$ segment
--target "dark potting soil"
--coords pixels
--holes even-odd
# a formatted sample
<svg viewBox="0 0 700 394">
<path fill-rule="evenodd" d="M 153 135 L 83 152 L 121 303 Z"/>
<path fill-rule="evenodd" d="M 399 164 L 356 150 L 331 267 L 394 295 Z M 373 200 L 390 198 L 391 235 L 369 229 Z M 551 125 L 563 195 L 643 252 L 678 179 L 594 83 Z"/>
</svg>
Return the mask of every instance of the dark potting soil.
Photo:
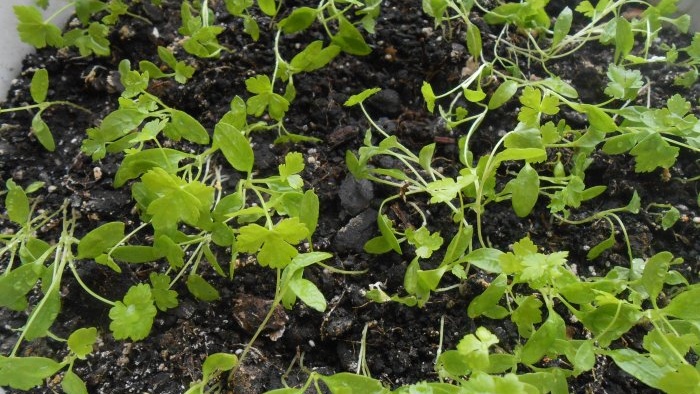
<svg viewBox="0 0 700 394">
<path fill-rule="evenodd" d="M 371 284 L 382 283 L 388 294 L 400 293 L 409 255 L 368 255 L 361 250 L 365 241 L 377 233 L 376 214 L 381 199 L 393 191 L 351 178 L 344 163 L 345 150 L 357 150 L 368 124 L 359 110 L 341 105 L 351 95 L 374 86 L 384 90 L 368 102 L 372 116 L 413 150 L 435 141 L 445 174 L 458 168 L 456 138 L 425 107 L 419 87 L 428 80 L 436 91 L 444 91 L 459 81 L 468 58 L 462 25 L 448 32 L 434 26 L 417 1 L 384 1 L 375 34 L 366 35 L 373 52 L 361 58 L 342 54 L 324 69 L 295 77 L 297 95 L 284 122 L 290 131 L 319 138 L 322 143 L 271 145 L 276 135 L 260 133 L 253 136 L 258 171 L 273 171 L 287 151 L 302 151 L 307 161 L 304 180 L 320 196 L 320 222 L 314 238 L 316 249 L 333 253 L 332 266 L 347 270 L 368 270 L 363 275 L 338 275 L 314 267 L 306 273 L 330 302 L 323 314 L 299 304 L 287 312 L 284 335 L 276 341 L 262 335 L 233 382 L 221 385 L 225 392 L 258 393 L 281 387 L 284 374 L 289 385 L 305 380 L 307 369 L 326 374 L 357 370 L 363 332 L 366 327 L 366 361 L 372 375 L 392 387 L 437 378 L 433 368 L 441 333 L 444 349 L 452 349 L 464 335 L 483 325 L 499 337 L 501 348 L 509 352 L 519 339 L 511 321 L 467 318 L 467 304 L 484 290 L 491 278 L 475 271 L 459 290 L 436 294 L 423 309 L 368 302 L 363 293 Z M 167 46 L 180 39 L 178 2 L 164 0 L 162 10 L 138 1 L 129 10 L 153 20 L 154 26 L 125 16 L 111 33 L 111 57 L 82 57 L 72 51 L 45 49 L 29 56 L 4 108 L 31 102 L 28 87 L 34 69 L 46 68 L 51 76 L 49 100 L 67 100 L 92 110 L 89 114 L 63 106 L 51 107 L 44 116 L 57 142 L 56 152 L 45 152 L 29 132 L 32 113 L 18 112 L 0 116 L 0 182 L 11 178 L 23 186 L 38 179 L 46 184 L 38 193 L 40 209 L 57 210 L 67 199 L 84 233 L 107 221 L 123 221 L 133 228 L 140 222 L 128 187 L 116 189 L 111 185 L 122 156 L 113 154 L 96 163 L 79 151 L 87 128 L 96 126 L 105 115 L 117 108 L 118 95 L 107 88 L 120 60 L 153 60 L 157 45 Z M 52 330 L 63 338 L 79 327 L 97 326 L 101 335 L 93 353 L 74 367 L 92 393 L 180 393 L 201 376 L 201 363 L 208 353 L 240 351 L 251 336 L 237 313 L 259 306 L 263 310 L 274 293 L 274 272 L 249 263 L 238 268 L 232 282 L 212 272 L 205 277 L 221 291 L 221 300 L 210 303 L 198 302 L 180 285 L 180 306 L 157 315 L 151 334 L 141 342 L 115 341 L 109 333 L 108 307 L 85 293 L 72 278 L 65 281 L 62 310 Z M 666 232 L 648 214 L 622 215 L 636 256 L 645 257 L 666 250 L 686 260 L 681 270 L 692 283 L 699 280 L 700 232 L 691 219 L 699 215 L 695 185 L 662 180 L 661 171 L 637 175 L 630 156 L 610 156 L 600 153 L 586 173 L 586 184 L 608 186 L 606 193 L 584 205 L 576 214 L 626 205 L 636 189 L 643 202 L 669 203 L 678 208 L 685 219 Z M 247 97 L 244 80 L 251 75 L 273 73 L 272 36 L 263 28 L 258 43 L 242 32 L 242 22 L 221 11 L 218 21 L 228 26 L 219 41 L 233 51 L 213 60 L 195 59 L 180 50 L 177 55 L 197 67 L 194 77 L 184 86 L 169 80 L 154 81 L 148 89 L 170 106 L 190 113 L 211 131 L 235 95 Z M 586 260 L 587 248 L 607 238 L 610 230 L 604 222 L 571 227 L 552 220 L 543 202 L 525 220 L 517 217 L 508 204 L 490 204 L 483 229 L 491 245 L 502 250 L 528 234 L 546 252 L 569 250 L 569 261 L 581 275 L 603 275 L 614 264 L 629 264 L 622 241 L 594 261 Z M 583 100 L 601 101 L 614 48 L 590 43 L 575 55 L 547 66 L 577 88 Z M 79 272 L 88 286 L 108 299 L 121 299 L 130 285 L 144 281 L 158 264 L 124 266 L 121 276 L 91 261 L 80 261 Z M 655 392 L 602 358 L 594 370 L 570 381 L 570 391 L 578 393 Z M 641 71 L 651 82 L 651 105 L 659 107 L 675 92 L 696 103 L 700 90 L 673 87 L 673 77 L 684 70 L 664 64 L 644 66 Z M 515 127 L 517 107 L 508 105 L 491 113 L 473 139 L 475 156 L 490 152 L 502 132 Z M 8 354 L 27 315 L 1 309 L 0 352 Z M 61 358 L 66 354 L 63 343 L 41 338 L 25 345 L 20 354 Z M 309 41 L 326 38 L 320 31 L 282 37 L 280 51 L 288 59 Z M 699 174 L 698 157 L 683 154 L 670 172 L 675 177 Z M 431 225 L 447 239 L 456 230 L 447 213 L 432 207 Z M 640 348 L 644 329 L 635 329 L 614 345 Z M 663 33 L 660 41 L 680 47 L 688 44 L 689 37 L 671 30 Z M 229 177 L 222 187 L 234 189 L 238 177 L 219 156 L 217 163 Z M 473 20 L 483 32 L 485 48 L 495 30 L 473 13 Z M 556 16 L 565 5 L 575 7 L 577 1 L 551 1 L 548 14 Z M 30 392 L 48 393 L 60 390 L 58 378 Z M 522 70 L 533 78 L 546 76 L 541 67 L 521 65 Z M 561 114 L 574 127 L 585 126 L 576 114 Z M 39 235 L 45 239 L 57 236 L 57 229 L 49 224 Z M 420 221 L 399 204 L 392 214 L 405 211 L 409 221 Z M 284 10 L 303 5 L 302 1 L 287 1 Z M 261 27 L 271 22 L 265 16 L 257 16 Z M 222 2 L 212 1 L 210 6 L 223 11 Z M 575 324 L 570 325 L 574 335 L 584 335 Z M 0 221 L 0 229 L 12 226 Z"/>
</svg>

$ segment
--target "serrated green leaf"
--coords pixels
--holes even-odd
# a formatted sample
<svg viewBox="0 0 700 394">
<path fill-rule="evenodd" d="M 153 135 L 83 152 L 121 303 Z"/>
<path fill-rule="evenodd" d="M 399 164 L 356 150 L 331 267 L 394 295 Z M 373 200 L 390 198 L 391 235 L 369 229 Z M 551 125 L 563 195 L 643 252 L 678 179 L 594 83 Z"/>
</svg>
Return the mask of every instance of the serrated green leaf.
<svg viewBox="0 0 700 394">
<path fill-rule="evenodd" d="M 71 333 L 67 341 L 67 344 L 70 350 L 80 359 L 85 359 L 93 350 L 93 346 L 97 339 L 97 329 L 93 326 L 88 328 L 81 328 Z"/>
<path fill-rule="evenodd" d="M 483 327 L 477 327 L 475 334 L 468 334 L 460 340 L 456 347 L 457 352 L 464 357 L 465 365 L 472 371 L 481 371 L 486 369 L 490 366 L 489 351 L 489 347 L 498 343 L 499 341 L 497 337 L 487 329 Z"/>
<path fill-rule="evenodd" d="M 99 227 L 91 231 L 82 238 L 78 244 L 78 253 L 76 258 L 83 259 L 94 258 L 115 246 L 124 238 L 125 225 L 121 222 L 111 222 L 102 225 Z"/>
<path fill-rule="evenodd" d="M 416 248 L 415 254 L 421 258 L 430 258 L 434 251 L 439 250 L 443 242 L 442 238 L 438 232 L 432 233 L 424 226 L 416 230 L 410 229 L 406 229 L 405 233 L 407 241 Z"/>
<path fill-rule="evenodd" d="M 238 250 L 242 252 L 256 253 L 259 264 L 273 268 L 283 268 L 290 264 L 293 258 L 299 254 L 297 250 L 293 245 L 297 244 L 308 237 L 309 232 L 305 225 L 297 217 L 283 219 L 277 224 L 271 230 L 256 224 L 251 224 L 241 228 L 237 241 Z"/>
<path fill-rule="evenodd" d="M 518 306 L 511 315 L 511 319 L 517 326 L 519 335 L 525 338 L 529 338 L 535 330 L 534 325 L 542 322 L 542 313 L 541 308 L 543 304 L 536 296 L 531 295 L 517 300 Z"/>
<path fill-rule="evenodd" d="M 31 45 L 37 48 L 43 48 L 47 46 L 59 47 L 63 45 L 62 33 L 60 28 L 50 23 L 45 23 L 41 12 L 33 6 L 14 5 L 13 9 L 18 21 L 17 30 L 22 41 Z"/>
<path fill-rule="evenodd" d="M 123 301 L 117 301 L 113 307 L 109 310 L 109 316 L 112 321 L 109 327 L 112 332 L 115 339 L 130 339 L 136 341 L 140 340 L 148 336 L 157 310 L 153 304 L 153 300 L 150 288 L 147 284 L 139 284 L 131 287 L 124 297 Z"/>
<path fill-rule="evenodd" d="M 151 291 L 157 308 L 162 311 L 177 307 L 179 303 L 177 297 L 178 295 L 176 291 L 170 289 L 170 277 L 165 274 L 160 274 L 153 272 L 148 276 L 151 283 Z"/>
<path fill-rule="evenodd" d="M 635 157 L 635 172 L 650 172 L 659 167 L 669 169 L 675 162 L 680 150 L 678 147 L 672 146 L 656 132 L 653 132 L 640 140 L 634 148 L 629 153 Z"/>
</svg>

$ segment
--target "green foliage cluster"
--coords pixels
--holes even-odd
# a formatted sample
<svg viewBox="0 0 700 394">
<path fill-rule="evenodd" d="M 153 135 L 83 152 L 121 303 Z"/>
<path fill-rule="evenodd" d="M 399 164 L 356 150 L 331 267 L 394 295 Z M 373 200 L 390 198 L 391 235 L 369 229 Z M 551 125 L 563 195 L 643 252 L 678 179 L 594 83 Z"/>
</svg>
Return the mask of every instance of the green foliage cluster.
<svg viewBox="0 0 700 394">
<path fill-rule="evenodd" d="M 683 261 L 664 251 L 647 258 L 635 257 L 621 214 L 636 214 L 644 208 L 636 192 L 626 206 L 596 211 L 586 218 L 576 214 L 583 204 L 605 193 L 605 186 L 588 184 L 585 176 L 594 152 L 633 157 L 637 173 L 670 171 L 682 151 L 700 151 L 700 123 L 687 100 L 677 94 L 654 106 L 642 98 L 649 85 L 638 68 L 658 61 L 687 68 L 675 83 L 687 87 L 695 83 L 700 56 L 700 34 L 686 48 L 664 47 L 665 56 L 651 55 L 656 38 L 666 24 L 687 32 L 689 16 L 673 17 L 676 0 L 663 0 L 631 18 L 622 12 L 634 0 L 583 1 L 555 16 L 546 14 L 547 0 L 504 1 L 491 9 L 477 0 L 422 0 L 422 9 L 446 35 L 463 28 L 473 70 L 445 93 L 436 93 L 429 81 L 420 86 L 426 108 L 458 136 L 459 169 L 447 176 L 435 164 L 435 142 L 413 152 L 371 118 L 363 102 L 380 90 L 373 87 L 350 97 L 344 105 L 362 110 L 370 125 L 357 152 L 346 152 L 347 170 L 354 176 L 394 188 L 397 192 L 382 201 L 377 218 L 378 234 L 364 245 L 369 254 L 398 253 L 410 256 L 401 294 L 389 294 L 379 286 L 367 290 L 368 300 L 426 307 L 432 293 L 458 286 L 440 287 L 445 275 L 462 284 L 475 269 L 492 279 L 483 292 L 472 299 L 466 313 L 472 319 L 511 320 L 522 340 L 509 352 L 499 346 L 500 339 L 485 327 L 464 335 L 454 350 L 441 350 L 435 361 L 438 382 L 423 382 L 390 390 L 360 365 L 357 374 L 344 372 L 326 376 L 312 371 L 303 386 L 272 390 L 274 394 L 304 393 L 308 390 L 336 393 L 568 393 L 567 379 L 593 370 L 605 356 L 644 384 L 671 393 L 699 392 L 700 372 L 690 361 L 700 353 L 700 289 L 673 268 Z M 278 0 L 223 0 L 227 12 L 243 21 L 244 31 L 255 42 L 260 36 L 259 14 L 272 20 L 274 69 L 271 75 L 253 75 L 244 80 L 248 97 L 233 96 L 229 111 L 209 130 L 192 115 L 168 105 L 148 88 L 155 79 L 170 78 L 183 85 L 197 72 L 188 59 L 179 60 L 172 48 L 158 47 L 157 56 L 163 66 L 142 59 L 135 70 L 127 59 L 118 64 L 122 90 L 116 109 L 87 131 L 80 150 L 94 160 L 117 154 L 124 156 L 114 177 L 114 187 L 129 187 L 142 223 L 109 222 L 83 230 L 67 203 L 54 213 L 39 209 L 40 200 L 31 197 L 43 184 L 21 185 L 7 180 L 3 215 L 17 231 L 0 235 L 0 307 L 28 313 L 12 353 L 0 356 L 0 385 L 27 390 L 62 372 L 61 388 L 68 393 L 87 393 L 85 383 L 73 370 L 75 361 L 87 358 L 101 333 L 94 327 L 78 328 L 66 338 L 59 338 L 50 330 L 61 310 L 63 274 L 72 275 L 86 292 L 107 306 L 113 338 L 137 341 L 149 336 L 156 314 L 178 306 L 182 295 L 173 289 L 181 282 L 197 300 L 213 302 L 221 297 L 209 273 L 232 280 L 239 255 L 253 256 L 259 265 L 274 271 L 275 293 L 271 308 L 241 354 L 211 353 L 202 364 L 202 379 L 192 383 L 187 393 L 215 391 L 224 372 L 235 373 L 279 304 L 290 309 L 299 301 L 321 313 L 328 307 L 324 295 L 303 273 L 312 266 L 347 274 L 324 263 L 332 255 L 314 250 L 312 239 L 319 219 L 319 198 L 304 182 L 305 159 L 300 152 L 288 152 L 273 172 L 262 174 L 256 169 L 252 138 L 255 131 L 278 131 L 277 143 L 317 140 L 285 129 L 285 116 L 296 97 L 294 77 L 323 68 L 341 53 L 360 56 L 372 53 L 361 31 L 373 34 L 382 0 L 319 0 L 315 7 L 302 6 L 290 9 Z M 629 255 L 629 267 L 616 266 L 603 276 L 581 279 L 565 250 L 546 252 L 526 236 L 504 251 L 491 247 L 482 228 L 490 204 L 508 203 L 519 218 L 528 217 L 539 203 L 561 224 L 578 225 L 601 221 L 610 225 L 610 236 L 588 250 L 588 259 L 597 259 L 621 237 Z M 73 47 L 83 56 L 109 56 L 109 34 L 120 16 L 139 18 L 123 0 L 78 0 L 71 2 L 80 23 L 63 32 L 33 6 L 15 6 L 21 39 L 37 47 Z M 590 41 L 610 46 L 614 62 L 608 65 L 604 102 L 584 102 L 574 87 L 547 69 L 549 63 L 574 54 Z M 232 50 L 218 41 L 223 30 L 206 0 L 181 2 L 181 46 L 186 55 L 213 60 Z M 101 264 L 118 273 L 128 264 L 151 264 L 149 280 L 132 285 L 121 299 L 109 300 L 89 288 L 79 276 L 78 264 Z M 51 106 L 76 104 L 48 100 L 48 72 L 34 71 L 30 93 L 34 103 L 0 112 L 35 110 L 31 132 L 48 151 L 56 149 L 53 137 L 41 114 Z M 520 106 L 514 128 L 503 133 L 489 153 L 476 157 L 473 141 L 488 113 L 512 104 Z M 68 354 L 63 360 L 21 355 L 22 344 L 45 336 L 65 342 Z M 286 60 L 279 52 L 283 37 L 302 33 L 315 25 L 326 34 Z M 644 209 L 669 230 L 681 216 L 677 207 L 650 200 Z M 428 212 L 437 203 L 447 208 L 456 227 L 449 235 L 438 232 Z M 484 48 L 481 30 L 469 17 L 478 11 L 487 24 L 502 27 L 493 48 Z M 400 202 L 416 211 L 421 223 L 395 222 L 387 207 Z M 638 350 L 617 346 L 621 337 L 637 326 L 647 329 Z M 240 176 L 234 190 L 224 190 L 218 160 Z M 38 230 L 50 222 L 62 223 L 58 240 L 40 239 Z M 586 118 L 586 126 L 576 129 L 559 116 L 562 111 L 577 112 Z M 535 63 L 548 75 L 531 79 L 521 65 Z M 390 157 L 398 166 L 382 168 L 381 157 Z M 584 334 L 572 337 L 568 330 L 574 326 Z M 574 17 L 585 21 L 574 31 Z M 192 148 L 180 151 L 178 141 Z"/>
</svg>

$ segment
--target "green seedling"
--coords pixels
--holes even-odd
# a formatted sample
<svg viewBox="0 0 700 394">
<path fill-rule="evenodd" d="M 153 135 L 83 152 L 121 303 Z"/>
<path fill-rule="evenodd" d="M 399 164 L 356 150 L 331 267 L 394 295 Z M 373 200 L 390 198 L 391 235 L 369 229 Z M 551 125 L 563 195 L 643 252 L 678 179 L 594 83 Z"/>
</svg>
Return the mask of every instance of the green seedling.
<svg viewBox="0 0 700 394">
<path fill-rule="evenodd" d="M 127 15 L 150 24 L 149 20 L 128 11 L 128 5 L 121 0 L 110 0 L 106 2 L 98 0 L 79 0 L 66 3 L 52 15 L 45 19 L 38 7 L 29 5 L 13 5 L 13 10 L 18 20 L 17 29 L 21 40 L 37 48 L 42 48 L 49 46 L 58 48 L 67 47 L 77 47 L 81 56 L 88 56 L 94 54 L 98 56 L 109 56 L 111 52 L 108 36 L 110 32 L 110 26 L 115 25 L 121 15 Z M 60 27 L 52 23 L 53 19 L 73 8 L 82 26 L 73 28 L 63 33 Z M 94 15 L 102 12 L 106 12 L 101 21 L 90 20 Z M 49 3 L 45 0 L 41 6 L 45 8 Z"/>
<path fill-rule="evenodd" d="M 0 114 L 28 110 L 37 110 L 32 119 L 32 132 L 43 147 L 49 151 L 54 151 L 56 146 L 55 141 L 48 125 L 42 118 L 42 114 L 50 107 L 58 105 L 64 105 L 87 112 L 91 112 L 87 109 L 67 101 L 47 101 L 49 85 L 49 77 L 48 72 L 44 69 L 38 69 L 33 74 L 30 87 L 30 94 L 35 103 L 22 106 L 4 109 L 0 109 Z"/>
</svg>

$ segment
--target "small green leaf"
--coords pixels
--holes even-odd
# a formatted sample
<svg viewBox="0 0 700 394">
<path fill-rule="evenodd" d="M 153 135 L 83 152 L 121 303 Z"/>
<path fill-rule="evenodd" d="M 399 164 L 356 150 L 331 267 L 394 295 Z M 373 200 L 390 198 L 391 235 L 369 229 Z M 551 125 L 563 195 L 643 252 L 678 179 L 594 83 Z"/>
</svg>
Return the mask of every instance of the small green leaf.
<svg viewBox="0 0 700 394">
<path fill-rule="evenodd" d="M 615 30 L 615 50 L 614 59 L 616 63 L 630 53 L 634 46 L 634 35 L 631 24 L 628 20 L 621 16 L 616 19 Z"/>
<path fill-rule="evenodd" d="M 124 238 L 125 225 L 121 222 L 111 222 L 102 225 L 99 227 L 91 231 L 82 238 L 78 244 L 78 253 L 76 258 L 81 259 L 85 259 L 94 258 L 115 246 Z"/>
<path fill-rule="evenodd" d="M 67 344 L 70 350 L 80 359 L 84 359 L 93 351 L 93 347 L 97 339 L 97 329 L 93 326 L 88 328 L 81 328 L 71 333 L 67 341 Z"/>
<path fill-rule="evenodd" d="M 178 171 L 180 161 L 191 156 L 191 155 L 178 150 L 166 148 L 158 148 L 154 149 L 148 149 L 126 155 L 115 175 L 114 182 L 114 187 L 121 187 L 127 181 L 138 177 L 150 170 L 154 168 L 160 168 L 168 173 L 172 174 Z"/>
<path fill-rule="evenodd" d="M 234 354 L 222 353 L 213 353 L 215 354 L 208 355 L 202 365 L 203 380 L 207 381 L 214 375 L 223 371 L 228 371 L 234 368 L 238 363 L 238 358 Z"/>
<path fill-rule="evenodd" d="M 150 288 L 147 284 L 139 284 L 131 287 L 124 297 L 123 301 L 117 301 L 113 307 L 109 310 L 109 316 L 112 321 L 109 327 L 112 332 L 115 339 L 130 339 L 136 341 L 140 340 L 148 336 L 157 310 L 153 303 L 152 294 Z"/>
<path fill-rule="evenodd" d="M 594 368 L 596 361 L 596 356 L 593 342 L 589 341 L 584 341 L 579 347 L 576 352 L 574 358 L 572 362 L 576 371 L 579 373 L 592 370 Z"/>
<path fill-rule="evenodd" d="M 396 253 L 401 253 L 401 248 L 393 230 L 393 224 L 386 214 L 379 214 L 377 221 L 380 232 L 387 243 Z"/>
<path fill-rule="evenodd" d="M 482 42 L 481 33 L 478 27 L 473 23 L 469 23 L 467 27 L 466 36 L 467 47 L 470 54 L 474 59 L 479 59 L 482 51 Z"/>
<path fill-rule="evenodd" d="M 206 130 L 198 121 L 188 114 L 182 111 L 173 109 L 169 111 L 171 117 L 164 130 L 166 136 L 176 141 L 182 138 L 198 144 L 209 144 L 209 135 Z"/>
<path fill-rule="evenodd" d="M 389 390 L 383 387 L 381 381 L 365 376 L 346 372 L 342 372 L 327 376 L 320 375 L 319 377 L 326 385 L 332 394 L 389 394 Z"/>
<path fill-rule="evenodd" d="M 468 316 L 472 319 L 483 315 L 493 319 L 501 319 L 508 315 L 508 310 L 498 304 L 504 295 L 507 288 L 507 277 L 505 274 L 501 274 L 492 281 L 483 293 L 475 297 L 470 303 L 467 310 Z"/>
<path fill-rule="evenodd" d="M 573 14 L 570 8 L 567 5 L 560 13 L 557 18 L 553 28 L 553 32 L 552 45 L 553 47 L 559 44 L 566 37 L 569 32 L 571 28 L 573 18 Z"/>
<path fill-rule="evenodd" d="M 426 106 L 429 112 L 433 113 L 435 105 L 436 97 L 433 90 L 431 85 L 428 82 L 424 81 L 421 88 L 421 92 L 424 99 L 426 103 Z"/>
<path fill-rule="evenodd" d="M 327 306 L 326 301 L 323 295 L 313 282 L 302 278 L 298 278 L 289 282 L 289 289 L 303 302 L 308 306 L 320 312 L 324 312 Z"/>
<path fill-rule="evenodd" d="M 501 106 L 510 100 L 514 96 L 518 89 L 518 83 L 512 80 L 508 80 L 499 85 L 499 86 L 491 97 L 488 104 L 488 109 L 492 110 L 497 108 Z"/>
<path fill-rule="evenodd" d="M 544 356 L 550 352 L 552 347 L 557 339 L 565 339 L 565 324 L 562 318 L 557 314 L 550 310 L 549 317 L 530 337 L 524 346 L 521 353 L 521 362 L 528 365 L 534 364 L 541 360 Z"/>
<path fill-rule="evenodd" d="M 42 303 L 38 304 L 31 314 L 28 322 L 32 322 L 29 326 L 25 326 L 25 338 L 30 341 L 34 339 L 46 336 L 51 326 L 57 318 L 61 308 L 61 300 L 58 288 L 56 288 L 48 294 L 44 295 L 44 299 Z"/>
<path fill-rule="evenodd" d="M 0 356 L 0 387 L 8 386 L 14 388 L 22 390 L 29 390 L 33 388 L 44 384 L 44 379 L 51 377 L 59 371 L 64 365 L 48 358 L 40 357 L 10 357 Z"/>
<path fill-rule="evenodd" d="M 277 14 L 277 7 L 275 1 L 276 0 L 257 0 L 260 10 L 267 15 L 273 17 Z"/>
<path fill-rule="evenodd" d="M 353 95 L 348 98 L 344 104 L 344 106 L 350 107 L 361 103 L 371 96 L 381 91 L 381 88 L 370 88 L 372 89 L 367 89 L 357 94 Z"/>
<path fill-rule="evenodd" d="M 293 72 L 310 72 L 324 67 L 340 53 L 340 47 L 336 45 L 330 45 L 323 49 L 323 41 L 318 40 L 312 42 L 308 45 L 299 53 L 293 57 L 290 63 L 290 66 Z"/>
<path fill-rule="evenodd" d="M 345 18 L 342 14 L 338 14 L 338 19 L 339 29 L 336 35 L 332 36 L 332 42 L 340 47 L 345 52 L 351 55 L 363 56 L 369 54 L 372 50 L 366 43 L 363 37 L 354 25 Z"/>
<path fill-rule="evenodd" d="M 598 257 L 600 254 L 614 246 L 615 242 L 615 235 L 613 231 L 609 237 L 599 243 L 589 250 L 586 257 L 588 260 L 592 260 Z"/>
<path fill-rule="evenodd" d="M 61 387 L 66 394 L 88 394 L 87 388 L 85 384 L 82 379 L 71 370 L 65 371 L 65 373 L 61 382 Z"/>
<path fill-rule="evenodd" d="M 502 251 L 492 248 L 480 248 L 474 250 L 464 257 L 463 260 L 476 267 L 487 272 L 492 273 L 500 274 L 502 271 L 500 264 L 500 256 L 504 254 Z"/>
<path fill-rule="evenodd" d="M 319 216 L 319 199 L 313 190 L 307 190 L 304 194 L 300 205 L 299 218 L 301 222 L 305 225 L 308 230 L 310 237 L 314 233 L 317 227 Z"/>
<path fill-rule="evenodd" d="M 700 320 L 700 285 L 694 285 L 687 290 L 676 295 L 666 307 L 662 309 L 663 312 L 671 316 L 681 319 L 692 321 L 696 321 Z"/>
<path fill-rule="evenodd" d="M 611 97 L 622 100 L 632 100 L 637 97 L 639 91 L 643 86 L 644 84 L 640 70 L 628 70 L 621 66 L 610 64 L 608 67 L 607 76 L 610 81 L 604 91 L 604 93 Z"/>
<path fill-rule="evenodd" d="M 285 34 L 290 34 L 305 30 L 307 28 L 313 23 L 317 16 L 317 10 L 309 7 L 300 7 L 293 10 L 290 15 L 280 21 L 279 26 Z"/>
<path fill-rule="evenodd" d="M 490 366 L 489 351 L 489 347 L 498 343 L 499 341 L 497 337 L 487 329 L 483 327 L 477 327 L 475 334 L 468 334 L 461 339 L 457 345 L 456 349 L 459 354 L 463 356 L 466 366 L 473 371 L 482 371 L 486 369 Z"/>
<path fill-rule="evenodd" d="M 6 182 L 8 191 L 5 200 L 5 206 L 9 219 L 17 224 L 24 225 L 28 222 L 30 213 L 29 201 L 25 192 L 21 187 L 16 185 L 14 181 L 10 179 Z"/>
<path fill-rule="evenodd" d="M 233 126 L 226 123 L 218 123 L 215 128 L 214 135 L 214 146 L 220 149 L 229 163 L 237 170 L 245 172 L 251 172 L 254 164 L 254 155 L 253 150 L 248 139 L 244 136 L 242 132 Z"/>
<path fill-rule="evenodd" d="M 535 295 L 530 295 L 526 297 L 518 297 L 517 302 L 518 306 L 511 315 L 511 319 L 517 326 L 519 335 L 525 338 L 529 338 L 535 330 L 534 325 L 542 322 L 542 313 L 541 308 L 543 304 Z"/>
<path fill-rule="evenodd" d="M 289 102 L 287 99 L 273 91 L 272 83 L 267 75 L 260 75 L 249 78 L 245 80 L 246 88 L 250 92 L 255 94 L 246 101 L 247 107 L 247 113 L 258 117 L 262 115 L 267 109 L 271 117 L 276 120 L 281 120 L 289 107 Z"/>
<path fill-rule="evenodd" d="M 151 291 L 156 305 L 159 310 L 164 311 L 178 306 L 177 292 L 169 288 L 171 283 L 169 275 L 152 272 L 149 276 L 149 279 L 151 283 Z"/>
<path fill-rule="evenodd" d="M 669 252 L 660 252 L 648 259 L 645 263 L 643 272 L 640 280 L 645 289 L 648 294 L 649 298 L 655 301 L 663 288 L 665 279 L 674 256 Z"/>
<path fill-rule="evenodd" d="M 41 117 L 41 112 L 37 112 L 33 118 L 31 124 L 31 130 L 32 132 L 43 147 L 47 150 L 53 152 L 55 149 L 55 142 L 50 130 L 48 126 Z"/>
<path fill-rule="evenodd" d="M 142 263 L 151 262 L 159 259 L 165 257 L 160 250 L 150 246 L 138 245 L 129 245 L 125 246 L 119 246 L 113 249 L 111 255 L 116 260 L 128 263 Z"/>
<path fill-rule="evenodd" d="M 607 347 L 612 342 L 630 330 L 642 317 L 642 313 L 635 306 L 619 300 L 614 303 L 606 303 L 601 305 L 597 308 L 583 315 L 581 319 L 587 329 L 589 329 L 596 337 L 596 339 L 602 347 Z"/>
<path fill-rule="evenodd" d="M 679 210 L 674 207 L 670 207 L 664 214 L 662 218 L 662 222 L 661 222 L 663 230 L 667 230 L 670 228 L 679 220 L 681 216 Z"/>
<path fill-rule="evenodd" d="M 512 180 L 509 184 L 512 195 L 511 200 L 513 208 L 517 216 L 522 217 L 529 215 L 538 200 L 540 183 L 539 176 L 536 170 L 531 167 L 529 163 L 525 163 L 523 167 L 519 172 L 516 178 Z"/>
<path fill-rule="evenodd" d="M 415 254 L 421 258 L 430 258 L 434 251 L 438 251 L 443 242 L 443 240 L 438 231 L 433 233 L 432 233 L 424 226 L 416 230 L 410 229 L 406 229 L 405 234 L 408 242 L 416 248 Z"/>
<path fill-rule="evenodd" d="M 17 311 L 25 310 L 28 305 L 26 298 L 27 293 L 33 289 L 38 280 L 43 274 L 45 270 L 44 266 L 40 264 L 26 264 L 12 270 L 8 274 L 7 272 L 0 276 L 0 306 L 7 307 Z"/>
<path fill-rule="evenodd" d="M 203 301 L 214 301 L 219 299 L 220 297 L 218 290 L 210 284 L 203 278 L 197 274 L 189 274 L 187 281 L 187 287 L 190 292 L 197 298 Z"/>
<path fill-rule="evenodd" d="M 43 103 L 46 99 L 49 85 L 48 72 L 47 70 L 42 68 L 35 71 L 33 75 L 30 87 L 30 94 L 33 100 L 37 103 Z"/>
</svg>

